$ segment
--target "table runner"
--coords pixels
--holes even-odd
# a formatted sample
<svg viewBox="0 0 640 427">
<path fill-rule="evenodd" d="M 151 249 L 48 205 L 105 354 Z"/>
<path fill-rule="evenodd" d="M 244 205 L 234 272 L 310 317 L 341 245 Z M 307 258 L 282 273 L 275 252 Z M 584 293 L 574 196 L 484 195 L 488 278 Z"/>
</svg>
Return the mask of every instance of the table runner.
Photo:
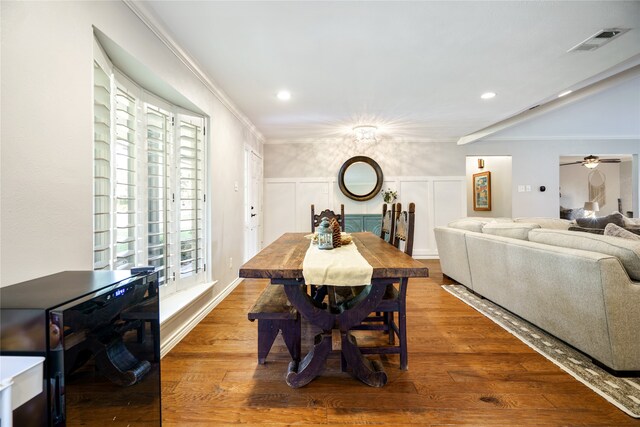
<svg viewBox="0 0 640 427">
<path fill-rule="evenodd" d="M 317 244 L 311 243 L 305 255 L 303 263 L 303 275 L 306 283 L 316 285 L 350 286 L 367 285 L 371 283 L 373 268 L 359 252 L 356 247 L 355 243 L 350 244 L 329 250 L 319 250 Z"/>
</svg>

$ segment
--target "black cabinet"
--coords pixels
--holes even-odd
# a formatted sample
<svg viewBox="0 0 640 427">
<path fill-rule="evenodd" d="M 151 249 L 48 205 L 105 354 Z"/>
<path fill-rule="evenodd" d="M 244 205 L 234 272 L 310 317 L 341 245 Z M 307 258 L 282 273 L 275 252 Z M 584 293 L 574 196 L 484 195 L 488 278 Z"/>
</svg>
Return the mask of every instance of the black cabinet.
<svg viewBox="0 0 640 427">
<path fill-rule="evenodd" d="M 129 271 L 73 271 L 60 273 L 6 287 L 0 289 L 0 353 L 4 355 L 40 355 L 45 357 L 43 393 L 13 412 L 15 425 L 28 426 L 122 425 L 161 426 L 160 385 L 160 345 L 158 277 L 157 273 L 134 275 Z"/>
</svg>

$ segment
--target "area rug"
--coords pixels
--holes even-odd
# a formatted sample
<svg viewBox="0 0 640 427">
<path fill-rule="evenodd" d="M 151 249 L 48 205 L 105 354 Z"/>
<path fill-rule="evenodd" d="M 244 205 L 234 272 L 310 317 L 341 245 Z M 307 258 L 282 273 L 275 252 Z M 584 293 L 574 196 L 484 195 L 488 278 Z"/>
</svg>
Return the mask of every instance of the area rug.
<svg viewBox="0 0 640 427">
<path fill-rule="evenodd" d="M 486 299 L 482 299 L 470 292 L 463 285 L 443 285 L 442 288 L 475 309 L 499 325 L 578 380 L 590 388 L 611 403 L 629 415 L 635 418 L 640 418 L 640 378 L 634 377 L 616 377 L 594 364 L 589 357 L 519 317 Z"/>
</svg>

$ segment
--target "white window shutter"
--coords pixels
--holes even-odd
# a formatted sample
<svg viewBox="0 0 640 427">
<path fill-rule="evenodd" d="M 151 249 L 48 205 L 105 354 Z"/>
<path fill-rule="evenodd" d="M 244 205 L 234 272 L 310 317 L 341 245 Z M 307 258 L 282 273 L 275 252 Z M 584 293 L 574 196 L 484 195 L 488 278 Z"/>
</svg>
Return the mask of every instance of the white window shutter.
<svg viewBox="0 0 640 427">
<path fill-rule="evenodd" d="M 173 181 L 172 164 L 172 158 L 173 148 L 171 126 L 172 119 L 170 113 L 147 103 L 145 108 L 147 128 L 147 172 L 148 180 L 147 184 L 148 194 L 147 204 L 148 208 L 148 215 L 147 264 L 155 267 L 160 273 L 160 283 L 164 284 L 173 279 L 172 256 L 173 207 L 174 195 L 170 188 Z"/>
<path fill-rule="evenodd" d="M 182 114 L 178 114 L 177 118 L 176 141 L 178 152 L 179 195 L 179 223 L 178 221 L 180 244 L 180 279 L 196 276 L 204 269 L 204 199 L 205 190 L 204 165 L 203 119 Z"/>
<path fill-rule="evenodd" d="M 94 61 L 94 240 L 94 269 L 109 269 L 111 265 L 111 190 L 112 186 L 111 179 L 111 172 L 112 168 L 111 157 L 111 77 L 98 63 Z"/>
<path fill-rule="evenodd" d="M 116 91 L 115 116 L 115 204 L 114 208 L 115 214 L 115 258 L 114 269 L 130 269 L 136 265 L 136 245 L 137 241 L 136 212 L 137 208 L 136 199 L 137 194 L 136 187 L 137 162 L 136 141 L 137 124 L 136 122 L 137 102 L 136 98 L 121 87 L 117 87 Z"/>
</svg>

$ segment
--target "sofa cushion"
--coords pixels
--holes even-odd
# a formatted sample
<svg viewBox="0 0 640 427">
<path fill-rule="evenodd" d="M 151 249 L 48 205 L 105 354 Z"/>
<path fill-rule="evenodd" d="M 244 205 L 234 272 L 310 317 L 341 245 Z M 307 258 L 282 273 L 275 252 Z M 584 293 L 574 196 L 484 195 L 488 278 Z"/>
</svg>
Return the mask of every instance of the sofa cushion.
<svg viewBox="0 0 640 427">
<path fill-rule="evenodd" d="M 640 236 L 624 228 L 618 226 L 612 223 L 610 223 L 605 227 L 604 232 L 604 236 L 610 236 L 623 238 L 633 240 L 640 241 Z"/>
<path fill-rule="evenodd" d="M 590 218 L 577 218 L 576 222 L 579 226 L 587 228 L 593 228 L 604 229 L 607 224 L 613 223 L 623 228 L 625 224 L 623 215 L 618 212 L 616 212 L 610 215 L 602 217 Z"/>
<path fill-rule="evenodd" d="M 448 227 L 458 229 L 469 231 L 477 232 L 481 233 L 483 225 L 489 221 L 484 221 L 476 219 L 470 218 L 462 218 L 448 223 Z"/>
<path fill-rule="evenodd" d="M 484 225 L 482 229 L 482 233 L 496 235 L 503 237 L 513 238 L 523 240 L 528 240 L 529 231 L 536 228 L 541 228 L 538 224 L 520 222 L 520 223 L 512 222 L 514 223 L 495 223 L 491 222 Z"/>
<path fill-rule="evenodd" d="M 604 236 L 588 233 L 576 233 L 571 231 L 542 229 L 534 229 L 529 232 L 529 240 L 533 242 L 600 253 L 614 256 L 619 259 L 629 276 L 635 280 L 640 280 L 640 241 L 635 241 L 609 236 Z"/>
<path fill-rule="evenodd" d="M 568 230 L 573 223 L 573 221 L 562 219 L 547 217 L 523 217 L 521 218 L 515 218 L 513 222 L 520 223 L 526 223 L 539 224 L 540 228 L 555 229 Z"/>
</svg>

